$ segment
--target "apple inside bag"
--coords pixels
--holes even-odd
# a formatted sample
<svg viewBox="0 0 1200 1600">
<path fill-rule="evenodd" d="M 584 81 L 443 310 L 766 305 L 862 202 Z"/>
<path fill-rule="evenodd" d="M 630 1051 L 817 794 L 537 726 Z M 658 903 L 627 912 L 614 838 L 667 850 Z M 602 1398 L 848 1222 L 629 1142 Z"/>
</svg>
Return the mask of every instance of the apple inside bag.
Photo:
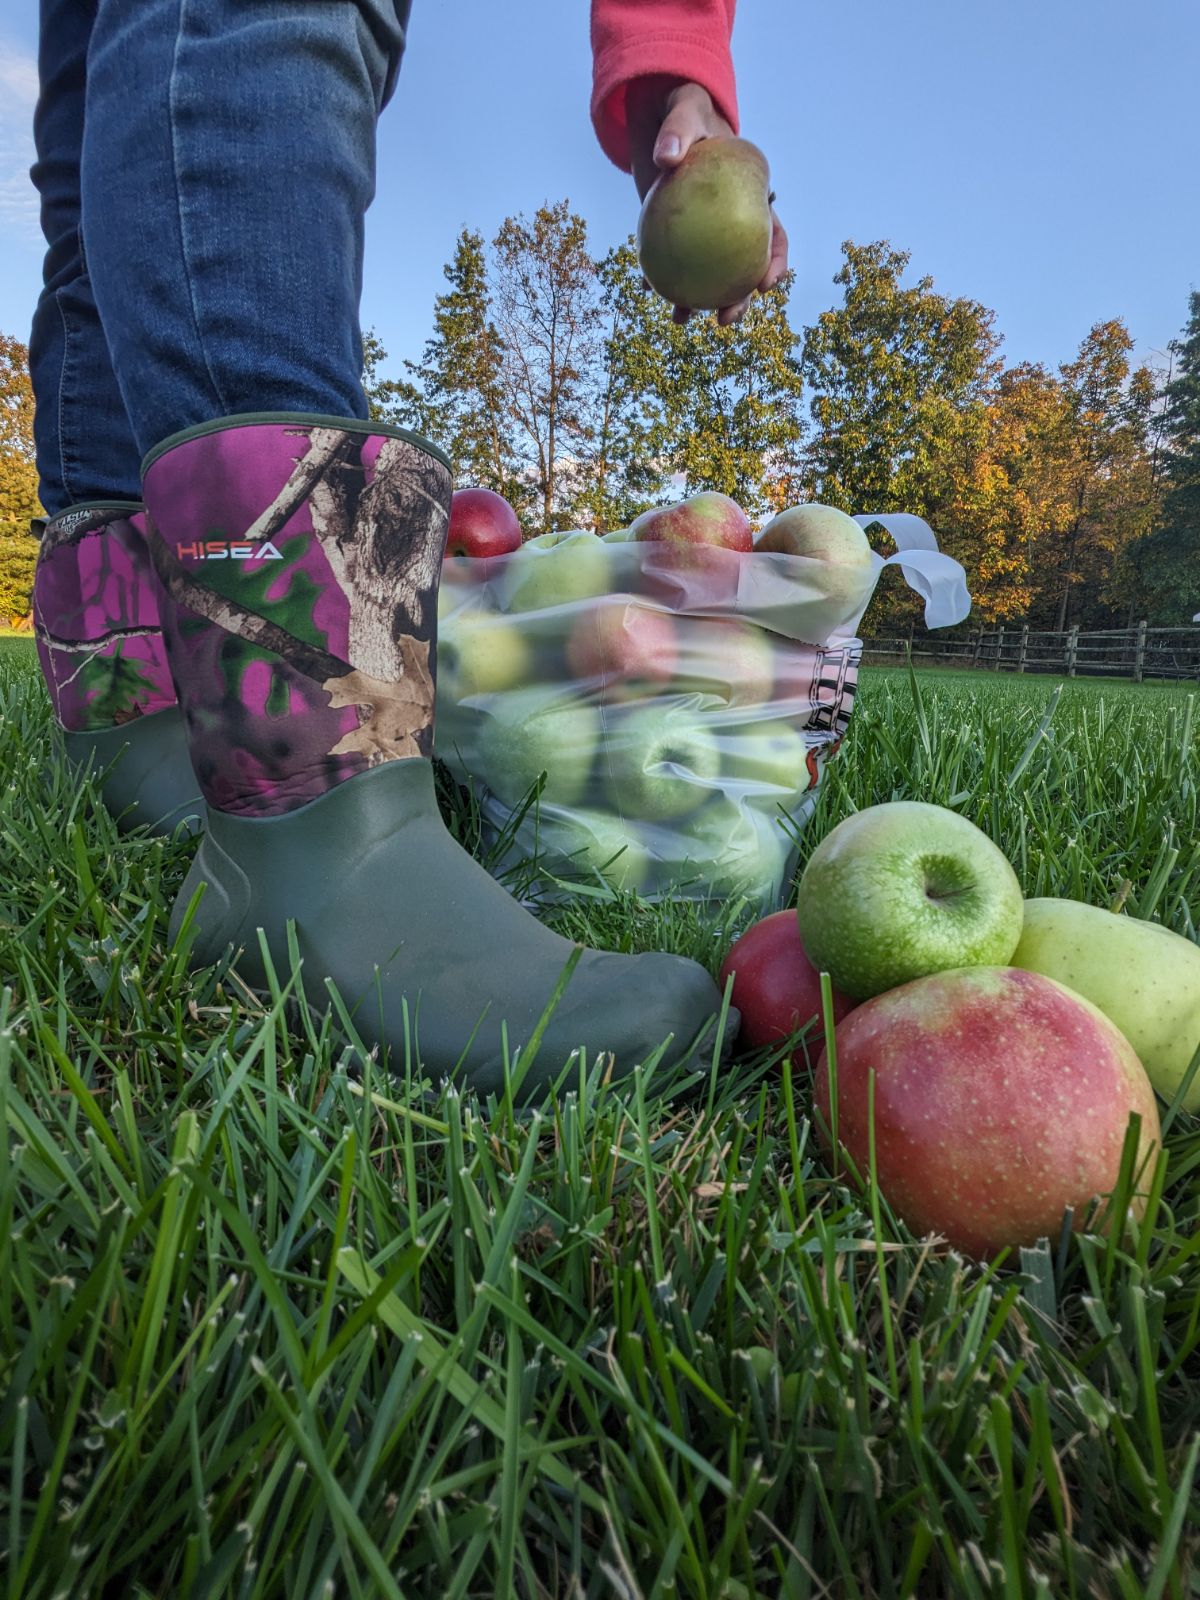
<svg viewBox="0 0 1200 1600">
<path fill-rule="evenodd" d="M 783 902 L 790 886 L 800 833 L 814 807 L 822 771 L 849 729 L 862 646 L 854 633 L 885 562 L 876 553 L 858 566 L 772 549 L 731 548 L 646 534 L 635 529 L 602 538 L 585 531 L 543 535 L 498 558 L 449 557 L 443 564 L 437 659 L 436 753 L 478 800 L 496 874 L 525 900 L 555 901 L 572 894 L 633 891 L 647 898 L 735 899 L 760 912 Z"/>
</svg>

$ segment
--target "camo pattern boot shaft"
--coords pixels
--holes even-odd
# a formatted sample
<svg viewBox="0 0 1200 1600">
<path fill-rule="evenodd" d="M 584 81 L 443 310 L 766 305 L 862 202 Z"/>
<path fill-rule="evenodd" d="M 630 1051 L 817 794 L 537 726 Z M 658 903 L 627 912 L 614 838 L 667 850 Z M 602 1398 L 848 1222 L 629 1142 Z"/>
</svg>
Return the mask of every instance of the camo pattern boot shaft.
<svg viewBox="0 0 1200 1600">
<path fill-rule="evenodd" d="M 279 415 L 238 419 L 174 436 L 149 457 L 144 476 L 150 556 L 165 592 L 164 635 L 187 727 L 190 756 L 209 806 L 245 817 L 274 817 L 314 800 L 345 780 L 387 761 L 432 754 L 437 596 L 452 485 L 448 463 L 424 440 L 385 425 Z"/>
<path fill-rule="evenodd" d="M 47 522 L 41 539 L 32 596 L 36 643 L 44 676 L 59 724 L 69 732 L 94 732 L 117 727 L 177 705 L 161 630 L 158 583 L 150 566 L 143 532 L 144 512 L 137 504 L 72 506 Z"/>
</svg>

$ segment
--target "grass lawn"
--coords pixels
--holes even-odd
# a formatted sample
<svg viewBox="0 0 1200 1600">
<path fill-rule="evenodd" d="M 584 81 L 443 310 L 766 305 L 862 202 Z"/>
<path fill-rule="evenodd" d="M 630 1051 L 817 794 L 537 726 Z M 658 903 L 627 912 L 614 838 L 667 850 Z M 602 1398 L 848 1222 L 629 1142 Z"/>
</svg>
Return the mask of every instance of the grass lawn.
<svg viewBox="0 0 1200 1600">
<path fill-rule="evenodd" d="M 385 1081 L 315 1013 L 290 1024 L 219 968 L 188 976 L 164 936 L 190 844 L 121 838 L 57 763 L 29 641 L 1 641 L 0 1102 L 8 1134 L 0 1158 L 0 1587 L 3 1600 L 65 1596 L 630 1597 L 862 1596 L 1179 1597 L 1200 1585 L 1200 1123 L 1181 1114 L 1169 1124 L 1165 1178 L 1145 1220 L 1120 1236 L 1071 1235 L 985 1266 L 908 1235 L 873 1191 L 833 1182 L 809 1120 L 809 1064 L 802 1044 L 690 1080 L 649 1070 L 616 1089 L 591 1081 L 533 1119 Z M 1010 855 L 1027 892 L 1110 902 L 1200 937 L 1200 716 L 1185 688 L 1068 684 L 995 675 L 907 673 L 868 671 L 849 740 L 829 774 L 808 847 L 852 807 L 903 796 L 950 804 L 983 827 Z M 729 931 L 695 910 L 582 900 L 553 914 L 565 932 L 618 948 L 668 947 L 718 965 Z M 470 815 L 455 808 L 450 822 L 470 841 Z"/>
</svg>

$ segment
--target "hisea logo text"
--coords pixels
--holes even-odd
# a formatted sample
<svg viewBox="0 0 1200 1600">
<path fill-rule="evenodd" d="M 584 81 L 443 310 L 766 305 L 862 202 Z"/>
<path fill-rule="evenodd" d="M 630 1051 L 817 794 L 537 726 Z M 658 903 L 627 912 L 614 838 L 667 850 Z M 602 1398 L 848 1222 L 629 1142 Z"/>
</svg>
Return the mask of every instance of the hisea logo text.
<svg viewBox="0 0 1200 1600">
<path fill-rule="evenodd" d="M 244 560 L 282 560 L 282 555 L 273 543 L 268 541 L 257 546 L 246 542 L 223 540 L 209 540 L 190 544 L 176 543 L 176 551 L 178 559 L 209 560 L 227 559 Z"/>
</svg>

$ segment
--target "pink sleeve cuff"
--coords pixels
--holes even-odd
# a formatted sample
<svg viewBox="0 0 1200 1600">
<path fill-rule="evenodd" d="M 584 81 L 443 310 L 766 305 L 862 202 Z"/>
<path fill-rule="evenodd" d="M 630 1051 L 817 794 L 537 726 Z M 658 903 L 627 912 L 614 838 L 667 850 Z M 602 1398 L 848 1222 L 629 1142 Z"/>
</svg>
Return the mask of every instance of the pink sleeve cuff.
<svg viewBox="0 0 1200 1600">
<path fill-rule="evenodd" d="M 697 83 L 709 92 L 718 111 L 737 133 L 739 127 L 735 80 L 730 48 L 735 0 L 593 0 L 591 24 L 594 67 L 591 115 L 602 149 L 619 168 L 630 171 L 630 152 L 626 113 L 626 86 L 633 78 L 662 74 Z"/>
</svg>

